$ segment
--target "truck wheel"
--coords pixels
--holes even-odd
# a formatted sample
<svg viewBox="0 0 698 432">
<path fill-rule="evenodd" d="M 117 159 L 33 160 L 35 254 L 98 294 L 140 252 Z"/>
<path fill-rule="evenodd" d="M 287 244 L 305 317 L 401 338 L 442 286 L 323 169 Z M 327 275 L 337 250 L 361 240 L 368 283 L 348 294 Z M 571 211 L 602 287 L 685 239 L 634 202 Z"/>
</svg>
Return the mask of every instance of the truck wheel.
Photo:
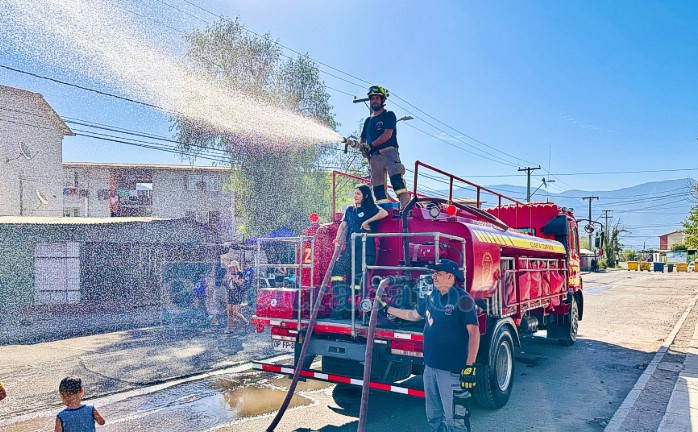
<svg viewBox="0 0 698 432">
<path fill-rule="evenodd" d="M 495 342 L 490 350 L 488 364 L 484 365 L 478 364 L 477 373 L 477 384 L 474 389 L 474 396 L 476 401 L 482 406 L 495 409 L 500 408 L 506 404 L 510 396 L 512 390 L 514 377 L 514 344 L 511 329 L 507 326 L 502 326 L 498 330 L 493 339 Z"/>
<path fill-rule="evenodd" d="M 570 308 L 569 315 L 565 317 L 564 325 L 566 336 L 569 335 L 568 337 L 564 338 L 558 339 L 558 344 L 565 346 L 571 346 L 576 342 L 577 338 L 578 329 L 579 321 L 579 312 L 577 303 L 576 299 L 572 297 Z"/>
</svg>

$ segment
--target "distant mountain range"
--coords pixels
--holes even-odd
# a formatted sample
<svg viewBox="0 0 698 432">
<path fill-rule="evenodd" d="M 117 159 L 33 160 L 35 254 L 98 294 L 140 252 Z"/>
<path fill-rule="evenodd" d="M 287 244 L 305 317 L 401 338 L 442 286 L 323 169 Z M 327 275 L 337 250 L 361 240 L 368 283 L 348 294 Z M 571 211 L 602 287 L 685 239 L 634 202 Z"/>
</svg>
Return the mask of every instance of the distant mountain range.
<svg viewBox="0 0 698 432">
<path fill-rule="evenodd" d="M 608 191 L 592 191 L 570 190 L 558 193 L 549 193 L 542 187 L 534 193 L 532 201 L 550 201 L 562 206 L 575 209 L 576 218 L 588 219 L 589 200 L 582 200 L 581 197 L 595 196 L 600 199 L 592 199 L 592 220 L 605 223 L 603 210 L 609 210 L 609 227 L 620 221 L 620 225 L 628 231 L 620 236 L 624 248 L 640 249 L 645 248 L 659 248 L 659 236 L 681 229 L 681 222 L 686 219 L 692 207 L 698 203 L 694 194 L 696 179 L 680 179 L 646 183 L 626 188 Z M 526 187 L 503 184 L 485 187 L 521 201 L 526 201 Z M 454 191 L 454 198 L 475 198 L 474 189 L 461 188 Z M 483 193 L 481 197 L 484 208 L 498 205 L 495 196 Z M 533 192 L 539 185 L 531 187 Z M 438 192 L 448 194 L 448 190 Z"/>
</svg>

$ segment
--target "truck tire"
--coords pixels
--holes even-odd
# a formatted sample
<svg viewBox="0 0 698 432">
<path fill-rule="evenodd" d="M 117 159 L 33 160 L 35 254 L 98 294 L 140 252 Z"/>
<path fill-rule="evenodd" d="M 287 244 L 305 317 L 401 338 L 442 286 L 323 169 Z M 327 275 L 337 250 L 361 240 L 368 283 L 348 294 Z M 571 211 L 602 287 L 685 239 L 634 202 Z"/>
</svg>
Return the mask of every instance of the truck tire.
<svg viewBox="0 0 698 432">
<path fill-rule="evenodd" d="M 512 335 L 510 327 L 504 325 L 499 328 L 493 338 L 494 342 L 488 356 L 488 364 L 477 364 L 477 384 L 474 389 L 473 395 L 476 401 L 483 407 L 494 409 L 500 408 L 508 402 L 513 387 L 514 373 L 514 339 Z"/>
<path fill-rule="evenodd" d="M 579 311 L 577 302 L 575 298 L 576 297 L 572 297 L 569 314 L 565 318 L 563 322 L 563 326 L 565 331 L 565 338 L 558 339 L 558 343 L 563 346 L 571 346 L 576 342 L 577 338 L 578 329 L 579 321 Z"/>
</svg>

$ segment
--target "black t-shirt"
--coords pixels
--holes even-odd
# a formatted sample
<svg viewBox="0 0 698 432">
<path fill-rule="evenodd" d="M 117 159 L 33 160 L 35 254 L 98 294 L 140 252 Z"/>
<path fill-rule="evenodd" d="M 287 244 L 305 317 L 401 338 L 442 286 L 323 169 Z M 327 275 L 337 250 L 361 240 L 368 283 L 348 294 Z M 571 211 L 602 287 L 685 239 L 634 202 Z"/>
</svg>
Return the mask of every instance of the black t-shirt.
<svg viewBox="0 0 698 432">
<path fill-rule="evenodd" d="M 347 240 L 350 239 L 351 234 L 362 232 L 361 225 L 367 220 L 379 213 L 380 209 L 376 204 L 370 207 L 358 207 L 352 206 L 348 207 L 342 220 L 347 223 Z M 369 224 L 371 231 L 369 232 L 375 232 L 377 220 Z"/>
<path fill-rule="evenodd" d="M 342 220 L 347 223 L 346 237 L 347 245 L 350 245 L 351 234 L 365 231 L 361 229 L 361 226 L 364 222 L 377 214 L 381 210 L 376 204 L 371 207 L 356 207 L 352 206 L 348 207 Z M 369 248 L 367 248 L 367 253 L 370 253 L 370 249 L 374 243 L 375 238 L 368 238 L 367 241 Z M 365 232 L 375 233 L 377 221 L 369 223 L 371 230 Z M 359 247 L 360 239 L 357 239 L 357 247 Z M 357 253 L 360 253 L 361 249 L 357 249 Z"/>
<path fill-rule="evenodd" d="M 370 117 L 365 120 L 361 134 L 361 141 L 365 140 L 371 147 L 372 151 L 374 151 L 389 147 L 398 147 L 397 138 L 396 121 L 397 123 L 396 115 L 391 111 L 384 110 L 380 115 Z M 386 129 L 392 129 L 393 131 L 391 138 L 387 141 L 379 146 L 373 148 L 372 143 L 382 135 Z"/>
<path fill-rule="evenodd" d="M 425 318 L 423 355 L 425 364 L 432 368 L 458 373 L 466 364 L 468 349 L 469 334 L 465 325 L 472 324 L 477 325 L 478 323 L 474 300 L 464 289 L 453 286 L 447 294 L 443 295 L 436 289 L 432 290 L 429 296 L 425 297 L 416 308 L 419 315 Z"/>
</svg>

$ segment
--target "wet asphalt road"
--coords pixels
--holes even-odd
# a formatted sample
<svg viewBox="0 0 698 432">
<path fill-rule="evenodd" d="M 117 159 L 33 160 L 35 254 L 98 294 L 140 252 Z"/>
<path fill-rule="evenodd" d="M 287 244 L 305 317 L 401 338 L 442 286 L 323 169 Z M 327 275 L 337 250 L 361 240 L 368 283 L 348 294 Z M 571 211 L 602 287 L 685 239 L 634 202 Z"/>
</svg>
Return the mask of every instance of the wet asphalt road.
<svg viewBox="0 0 698 432">
<path fill-rule="evenodd" d="M 472 416 L 473 429 L 480 431 L 562 430 L 601 431 L 612 416 L 698 290 L 698 274 L 658 274 L 619 271 L 584 276 L 586 296 L 585 314 L 580 326 L 578 343 L 571 347 L 563 347 L 542 338 L 529 337 L 523 340 L 516 359 L 514 389 L 509 403 L 501 409 L 493 411 L 474 406 Z M 173 386 L 153 392 L 147 391 L 124 398 L 98 399 L 94 401 L 108 421 L 103 431 L 160 431 L 183 430 L 265 431 L 283 397 L 289 379 L 277 375 L 251 371 L 219 375 Z M 356 431 L 361 390 L 314 381 L 300 384 L 294 408 L 289 410 L 279 426 L 277 431 Z M 423 400 L 399 395 L 376 392 L 371 394 L 367 430 L 426 431 Z M 52 430 L 54 414 L 50 409 L 10 425 L 5 424 L 3 430 L 16 431 Z M 697 313 L 692 313 L 686 324 L 692 335 Z M 413 383 L 419 386 L 419 378 L 412 378 Z M 648 421 L 638 418 L 639 425 Z"/>
</svg>

